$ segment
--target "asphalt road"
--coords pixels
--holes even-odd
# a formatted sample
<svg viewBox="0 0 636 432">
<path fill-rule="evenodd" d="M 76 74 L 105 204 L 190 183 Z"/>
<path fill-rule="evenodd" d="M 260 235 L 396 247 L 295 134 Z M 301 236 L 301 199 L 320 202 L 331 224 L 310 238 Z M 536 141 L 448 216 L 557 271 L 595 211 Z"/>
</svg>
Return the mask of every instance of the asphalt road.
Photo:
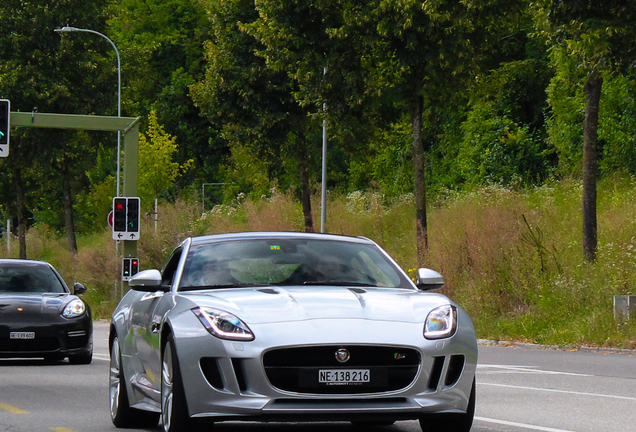
<svg viewBox="0 0 636 432">
<path fill-rule="evenodd" d="M 636 430 L 636 353 L 595 353 L 481 345 L 477 382 L 477 409 L 473 432 L 518 432 L 527 431 L 562 432 L 624 432 Z M 72 366 L 65 362 L 46 364 L 40 360 L 0 360 L 0 432 L 111 432 L 115 430 L 110 421 L 108 399 L 108 356 L 106 323 L 97 323 L 95 327 L 95 355 L 92 365 Z M 219 423 L 214 430 L 220 432 L 235 432 L 296 431 L 301 428 L 306 432 L 354 432 L 354 428 L 347 423 L 297 424 L 237 423 Z M 417 422 L 399 422 L 389 427 L 366 428 L 370 431 L 415 432 L 420 430 Z"/>
</svg>

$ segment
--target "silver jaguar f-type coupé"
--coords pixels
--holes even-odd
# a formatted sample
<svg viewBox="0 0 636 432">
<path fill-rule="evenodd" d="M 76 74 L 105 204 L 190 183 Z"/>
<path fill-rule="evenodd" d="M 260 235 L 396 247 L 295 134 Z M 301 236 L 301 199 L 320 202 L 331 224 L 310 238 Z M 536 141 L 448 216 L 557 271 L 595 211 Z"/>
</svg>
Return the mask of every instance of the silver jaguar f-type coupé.
<svg viewBox="0 0 636 432">
<path fill-rule="evenodd" d="M 422 430 L 470 431 L 474 414 L 477 343 L 472 321 L 464 310 L 442 294 L 429 291 L 441 288 L 445 279 L 433 270 L 419 269 L 414 283 L 385 251 L 370 239 L 318 234 L 264 232 L 228 234 L 188 238 L 173 251 L 163 270 L 144 270 L 130 279 L 130 289 L 112 315 L 110 334 L 110 402 L 112 422 L 118 427 L 153 427 L 161 420 L 164 431 L 207 430 L 220 421 L 347 421 L 356 424 L 390 424 L 402 420 L 419 420 Z"/>
</svg>

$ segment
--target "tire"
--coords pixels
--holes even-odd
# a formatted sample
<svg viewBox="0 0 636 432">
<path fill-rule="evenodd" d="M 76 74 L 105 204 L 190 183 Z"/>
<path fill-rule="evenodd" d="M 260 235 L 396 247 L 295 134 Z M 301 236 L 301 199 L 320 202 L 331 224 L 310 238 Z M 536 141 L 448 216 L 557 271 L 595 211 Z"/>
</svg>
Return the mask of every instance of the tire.
<svg viewBox="0 0 636 432">
<path fill-rule="evenodd" d="M 117 336 L 115 337 L 110 348 L 109 390 L 111 419 L 114 426 L 118 428 L 149 428 L 156 427 L 159 421 L 160 414 L 158 413 L 135 409 L 130 407 L 125 382 L 126 382 L 123 370 L 119 345 Z"/>
<path fill-rule="evenodd" d="M 462 414 L 444 414 L 436 416 L 426 417 L 421 417 L 419 420 L 420 425 L 423 432 L 428 432 L 446 430 L 456 432 L 469 432 L 473 423 L 475 408 L 475 399 L 476 389 L 475 378 L 472 384 L 471 393 L 469 398 L 469 402 L 466 413 Z"/>
<path fill-rule="evenodd" d="M 195 420 L 190 418 L 189 414 L 177 355 L 173 335 L 169 334 L 163 350 L 162 362 L 161 395 L 162 419 L 164 432 L 188 432 L 196 427 Z"/>
</svg>

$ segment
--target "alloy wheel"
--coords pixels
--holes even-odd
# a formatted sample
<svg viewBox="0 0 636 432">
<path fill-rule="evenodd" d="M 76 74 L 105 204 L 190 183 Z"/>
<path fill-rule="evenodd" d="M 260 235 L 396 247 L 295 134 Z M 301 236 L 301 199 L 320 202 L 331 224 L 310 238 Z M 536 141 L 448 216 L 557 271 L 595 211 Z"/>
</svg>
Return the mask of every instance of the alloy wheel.
<svg viewBox="0 0 636 432">
<path fill-rule="evenodd" d="M 173 368 L 172 349 L 169 341 L 165 346 L 162 364 L 162 385 L 161 389 L 162 395 L 162 407 L 163 427 L 165 432 L 170 432 L 171 426 L 173 407 L 174 392 L 173 373 Z"/>
<path fill-rule="evenodd" d="M 120 355 L 118 339 L 114 338 L 111 349 L 110 362 L 109 383 L 110 407 L 111 419 L 115 419 L 119 408 L 119 403 L 121 387 L 121 372 Z"/>
</svg>

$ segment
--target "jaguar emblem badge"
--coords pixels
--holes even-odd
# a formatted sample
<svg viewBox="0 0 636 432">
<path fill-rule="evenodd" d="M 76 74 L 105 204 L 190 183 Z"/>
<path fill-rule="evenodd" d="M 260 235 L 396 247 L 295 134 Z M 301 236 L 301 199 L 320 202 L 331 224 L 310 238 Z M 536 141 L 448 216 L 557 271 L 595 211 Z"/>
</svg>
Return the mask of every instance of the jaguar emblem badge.
<svg viewBox="0 0 636 432">
<path fill-rule="evenodd" d="M 341 348 L 336 351 L 335 355 L 336 359 L 339 363 L 346 363 L 350 358 L 350 353 L 347 349 Z"/>
</svg>

